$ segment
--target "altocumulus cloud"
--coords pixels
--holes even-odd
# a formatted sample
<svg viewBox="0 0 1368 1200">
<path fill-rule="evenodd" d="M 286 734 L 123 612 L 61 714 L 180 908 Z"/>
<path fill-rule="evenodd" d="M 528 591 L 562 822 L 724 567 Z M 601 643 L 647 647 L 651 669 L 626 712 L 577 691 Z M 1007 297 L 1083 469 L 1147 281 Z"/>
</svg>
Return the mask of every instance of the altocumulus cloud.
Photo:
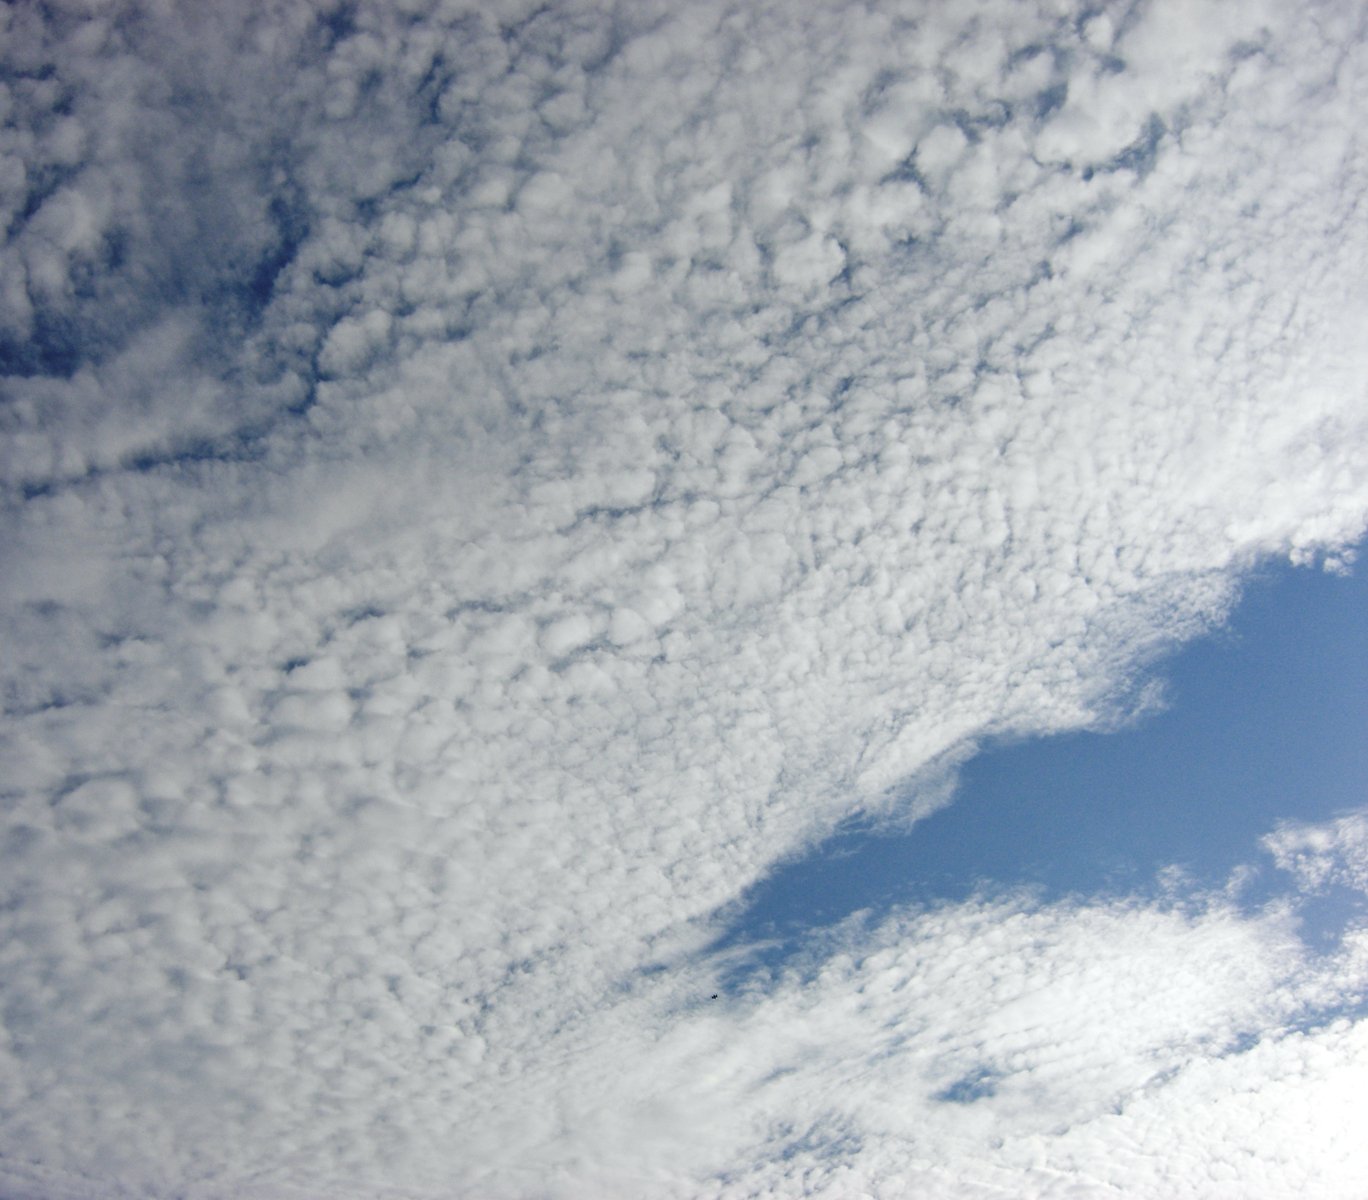
<svg viewBox="0 0 1368 1200">
<path fill-rule="evenodd" d="M 830 929 L 779 968 L 739 973 L 709 944 L 746 887 L 856 813 L 911 821 L 945 799 L 939 782 L 985 738 L 1107 726 L 1145 703 L 1136 672 L 1156 651 L 1219 623 L 1254 563 L 1342 559 L 1368 517 L 1368 232 L 1361 220 L 1368 45 L 1358 6 L 1227 4 L 436 4 L 13 5 L 2 11 L 0 300 L 4 807 L 0 1185 L 13 1196 L 1354 1196 L 1368 1171 L 1350 1114 L 1368 1059 L 1361 1021 L 1368 948 L 1353 928 L 1328 955 L 1301 946 L 1292 899 L 1257 910 L 1179 887 L 1159 899 L 989 897 Z M 1271 831 L 1266 847 L 1303 887 L 1364 881 L 1362 817 Z"/>
</svg>

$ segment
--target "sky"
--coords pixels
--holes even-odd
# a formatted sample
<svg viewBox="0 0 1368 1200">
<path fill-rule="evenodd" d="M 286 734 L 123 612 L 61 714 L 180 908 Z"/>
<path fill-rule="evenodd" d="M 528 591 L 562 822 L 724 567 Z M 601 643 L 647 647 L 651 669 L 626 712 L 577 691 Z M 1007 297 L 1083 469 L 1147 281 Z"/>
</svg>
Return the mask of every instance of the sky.
<svg viewBox="0 0 1368 1200">
<path fill-rule="evenodd" d="M 1228 892 L 1251 911 L 1278 897 L 1294 904 L 1311 947 L 1337 941 L 1362 915 L 1363 893 L 1334 880 L 1304 895 L 1274 856 L 1260 853 L 1264 834 L 1290 822 L 1323 825 L 1363 805 L 1368 778 L 1368 576 L 1288 568 L 1258 573 L 1221 629 L 1155 664 L 1142 677 L 1158 694 L 1155 707 L 1122 729 L 1087 731 L 985 747 L 959 770 L 954 802 L 907 829 L 855 818 L 768 875 L 743 899 L 720 940 L 727 946 L 765 947 L 748 966 L 767 965 L 799 945 L 808 931 L 869 910 L 885 911 L 897 903 L 961 902 L 977 892 L 1025 889 L 1057 901 L 1073 894 L 1165 894 L 1176 885 Z"/>
<path fill-rule="evenodd" d="M 0 8 L 0 1195 L 18 1200 L 344 1200 L 847 1197 L 1361 1197 L 1368 1161 L 1355 1112 L 1368 1076 L 1368 825 L 1363 548 L 1368 526 L 1367 28 L 1355 3 L 694 2 L 56 3 Z"/>
</svg>

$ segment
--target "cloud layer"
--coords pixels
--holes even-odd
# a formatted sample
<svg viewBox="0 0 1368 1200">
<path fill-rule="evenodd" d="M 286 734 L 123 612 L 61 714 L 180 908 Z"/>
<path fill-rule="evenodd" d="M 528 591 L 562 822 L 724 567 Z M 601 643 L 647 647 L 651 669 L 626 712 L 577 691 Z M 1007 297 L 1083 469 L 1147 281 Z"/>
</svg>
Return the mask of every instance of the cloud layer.
<svg viewBox="0 0 1368 1200">
<path fill-rule="evenodd" d="M 823 1194 L 1106 1194 L 1345 1194 L 1361 1164 L 1327 1124 L 1297 1125 L 1364 1061 L 1361 1026 L 1331 1018 L 1362 993 L 1361 949 L 1351 936 L 1331 964 L 1306 957 L 1281 911 L 993 900 L 846 929 L 803 968 L 712 1004 L 714 917 L 774 865 L 858 811 L 916 817 L 944 799 L 933 783 L 986 736 L 1106 725 L 1137 706 L 1136 671 L 1155 651 L 1219 621 L 1249 565 L 1274 555 L 1333 559 L 1362 534 L 1368 509 L 1365 158 L 1358 134 L 1365 44 L 1353 6 L 1151 5 L 1090 15 L 1059 5 L 722 6 L 413 5 L 6 9 L 1 317 L 5 830 L 1 1181 L 16 1194 L 92 1196 Z M 1230 1115 L 1226 1132 L 1191 1127 L 1196 1105 Z M 1277 1139 L 1250 1143 L 1261 1112 L 1280 1112 Z"/>
</svg>

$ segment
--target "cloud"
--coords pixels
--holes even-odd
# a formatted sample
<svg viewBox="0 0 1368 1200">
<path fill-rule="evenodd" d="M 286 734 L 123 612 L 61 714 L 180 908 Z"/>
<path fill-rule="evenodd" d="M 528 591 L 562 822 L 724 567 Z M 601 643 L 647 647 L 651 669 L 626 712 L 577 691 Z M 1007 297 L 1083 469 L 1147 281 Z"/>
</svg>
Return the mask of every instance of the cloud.
<svg viewBox="0 0 1368 1200">
<path fill-rule="evenodd" d="M 1351 1194 L 1363 1159 L 1327 1131 L 1315 1139 L 1327 1152 L 1312 1159 L 1302 1138 L 1362 1059 L 1361 1039 L 1344 1020 L 1297 1033 L 1285 1028 L 1310 977 L 1334 978 L 1337 988 L 1364 984 L 1362 948 L 1308 969 L 1282 915 L 1243 920 L 1217 906 L 1192 912 L 1134 904 L 1034 905 L 999 901 L 962 904 L 907 916 L 859 939 L 858 950 L 839 947 L 810 974 L 795 971 L 760 999 L 741 1045 L 774 1050 L 774 1075 L 757 1062 L 757 1086 L 735 1107 L 769 1109 L 768 1144 L 754 1153 L 752 1171 L 719 1194 L 922 1194 L 926 1195 L 1063 1194 L 1229 1194 L 1290 1195 L 1311 1179 L 1329 1194 Z M 1223 1113 L 1209 1128 L 1192 1120 L 1208 1104 Z M 1279 1110 L 1267 1129 L 1252 1114 Z"/>
<path fill-rule="evenodd" d="M 1166 57 L 1164 7 L 1091 18 L 1045 6 L 745 7 L 409 5 L 6 10 L 3 357 L 4 931 L 1 1179 L 9 1190 L 78 1195 L 575 1195 L 888 1189 L 922 1171 L 928 1190 L 993 1186 L 974 1163 L 994 1128 L 1014 1150 L 981 1160 L 1038 1192 L 1087 1175 L 1128 1131 L 1105 1106 L 1149 1113 L 1175 1145 L 1214 1155 L 1182 1115 L 1216 1088 L 1235 1124 L 1274 1098 L 1341 1086 L 1316 1055 L 1360 1052 L 1358 1024 L 1279 1034 L 1306 979 L 1331 1008 L 1359 986 L 1305 961 L 1277 915 L 976 904 L 861 930 L 756 995 L 697 1005 L 715 916 L 777 863 L 859 811 L 920 814 L 943 798 L 932 784 L 986 737 L 1104 725 L 1122 712 L 1150 655 L 1219 621 L 1256 561 L 1341 555 L 1366 527 L 1363 160 L 1356 138 L 1362 41 L 1347 7 L 1319 5 L 1315 21 L 1219 5 Z M 899 1086 L 911 1079 L 915 1111 L 947 1130 L 942 1157 L 911 1146 Z M 1289 1139 L 1258 1163 L 1288 1187 L 1317 1168 Z M 1113 1022 L 1055 1016 L 1076 984 Z M 917 990 L 922 961 L 961 962 L 933 994 Z M 1171 1013 L 1141 1004 L 1156 976 L 1174 999 Z M 1349 1169 L 1327 1156 L 1324 1195 Z"/>
<path fill-rule="evenodd" d="M 1303 952 L 1286 907 L 1244 917 L 1222 903 L 1068 902 L 1046 905 L 1011 896 L 902 912 L 875 927 L 856 917 L 782 972 L 710 998 L 716 976 L 669 973 L 646 982 L 611 1013 L 590 1013 L 558 1035 L 548 1075 L 529 1078 L 509 1115 L 472 1113 L 462 1129 L 486 1171 L 457 1176 L 456 1190 L 496 1196 L 526 1194 L 531 1180 L 558 1180 L 551 1194 L 770 1195 L 982 1195 L 1127 1194 L 1290 1195 L 1312 1183 L 1329 1195 L 1353 1195 L 1364 1161 L 1334 1105 L 1351 1091 L 1365 1052 L 1361 1028 L 1323 1009 L 1325 991 L 1361 1003 L 1368 970 L 1361 938 L 1322 961 Z"/>
<path fill-rule="evenodd" d="M 1320 824 L 1286 823 L 1264 839 L 1264 844 L 1280 868 L 1292 873 L 1303 890 L 1318 890 L 1333 884 L 1345 885 L 1361 892 L 1368 892 L 1368 814 L 1359 811 L 1346 814 L 1330 822 Z"/>
</svg>

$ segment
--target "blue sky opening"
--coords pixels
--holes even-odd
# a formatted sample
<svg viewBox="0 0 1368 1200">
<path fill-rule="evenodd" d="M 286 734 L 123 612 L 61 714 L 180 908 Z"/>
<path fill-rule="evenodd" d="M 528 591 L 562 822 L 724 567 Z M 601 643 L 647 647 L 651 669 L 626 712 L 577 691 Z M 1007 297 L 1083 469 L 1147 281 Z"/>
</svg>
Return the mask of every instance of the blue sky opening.
<svg viewBox="0 0 1368 1200">
<path fill-rule="evenodd" d="M 1319 822 L 1362 806 L 1368 798 L 1368 583 L 1362 570 L 1348 575 L 1288 567 L 1266 569 L 1251 582 L 1229 622 L 1217 632 L 1182 648 L 1153 668 L 1166 682 L 1166 708 L 1128 728 L 1108 733 L 1080 732 L 988 749 L 963 767 L 954 802 L 907 830 L 893 835 L 854 821 L 756 886 L 717 945 L 765 944 L 759 959 L 770 965 L 803 946 L 807 935 L 865 909 L 874 917 L 897 906 L 961 901 L 980 891 L 1030 890 L 1046 901 L 1072 895 L 1154 894 L 1177 876 L 1188 890 L 1222 890 L 1240 867 L 1254 867 L 1239 895 L 1251 907 L 1289 890 L 1292 881 L 1262 852 L 1259 841 L 1282 821 Z M 1347 923 L 1363 912 L 1362 896 L 1347 886 L 1329 886 L 1302 902 L 1303 929 L 1312 947 L 1334 943 Z"/>
</svg>

